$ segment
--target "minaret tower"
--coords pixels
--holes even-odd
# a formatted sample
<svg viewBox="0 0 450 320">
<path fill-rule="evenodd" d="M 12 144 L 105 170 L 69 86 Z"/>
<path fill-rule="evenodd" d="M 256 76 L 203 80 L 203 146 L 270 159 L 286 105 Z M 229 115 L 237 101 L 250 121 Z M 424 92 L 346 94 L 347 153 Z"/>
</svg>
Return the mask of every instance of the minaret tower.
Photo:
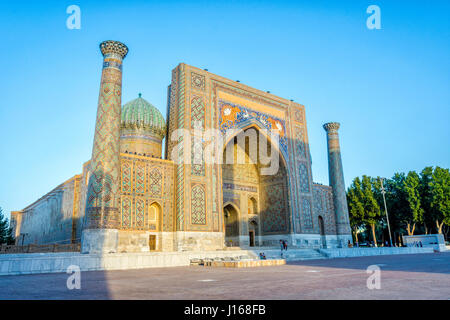
<svg viewBox="0 0 450 320">
<path fill-rule="evenodd" d="M 115 41 L 105 41 L 100 44 L 100 50 L 104 57 L 98 104 L 96 123 L 87 194 L 85 217 L 82 236 L 81 253 L 109 253 L 117 251 L 118 239 L 120 195 L 120 135 L 121 113 L 122 79 L 122 62 L 128 52 L 128 48 L 122 43 Z"/>
<path fill-rule="evenodd" d="M 329 183 L 332 188 L 333 194 L 333 199 L 336 219 L 336 223 L 338 239 L 338 246 L 346 246 L 348 241 L 352 242 L 351 231 L 349 220 L 349 216 L 346 195 L 345 186 L 341 156 L 338 132 L 340 124 L 336 122 L 331 122 L 323 125 L 323 127 L 327 133 L 328 158 L 329 174 Z"/>
</svg>

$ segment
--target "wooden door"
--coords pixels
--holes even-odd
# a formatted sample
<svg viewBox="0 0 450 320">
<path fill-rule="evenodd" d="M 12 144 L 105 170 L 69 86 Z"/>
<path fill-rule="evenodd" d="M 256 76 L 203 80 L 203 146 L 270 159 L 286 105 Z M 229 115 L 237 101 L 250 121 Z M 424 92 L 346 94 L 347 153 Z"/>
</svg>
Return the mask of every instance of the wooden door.
<svg viewBox="0 0 450 320">
<path fill-rule="evenodd" d="M 252 248 L 255 244 L 255 232 L 252 230 L 250 230 L 249 233 L 249 239 L 250 245 Z"/>
<path fill-rule="evenodd" d="M 150 251 L 152 251 L 156 250 L 156 235 L 150 235 L 149 238 L 149 247 Z"/>
</svg>

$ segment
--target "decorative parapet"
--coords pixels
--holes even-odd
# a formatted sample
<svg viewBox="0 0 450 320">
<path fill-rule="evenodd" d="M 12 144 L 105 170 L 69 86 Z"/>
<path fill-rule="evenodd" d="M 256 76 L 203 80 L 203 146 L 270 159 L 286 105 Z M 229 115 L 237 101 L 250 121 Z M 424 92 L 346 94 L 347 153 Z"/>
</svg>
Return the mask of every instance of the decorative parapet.
<svg viewBox="0 0 450 320">
<path fill-rule="evenodd" d="M 327 133 L 337 133 L 338 129 L 340 128 L 340 124 L 341 123 L 335 122 L 324 123 L 323 127 Z"/>
<path fill-rule="evenodd" d="M 338 134 L 338 130 L 340 127 L 340 123 L 336 122 L 331 122 L 323 124 L 323 127 L 327 133 L 327 137 L 328 145 L 329 152 L 339 152 L 340 150 L 339 139 Z"/>
<path fill-rule="evenodd" d="M 123 59 L 125 58 L 128 52 L 128 47 L 124 44 L 120 42 L 116 41 L 109 40 L 102 42 L 100 45 L 100 49 L 104 57 L 109 54 L 116 54 L 120 56 L 122 60 Z"/>
</svg>

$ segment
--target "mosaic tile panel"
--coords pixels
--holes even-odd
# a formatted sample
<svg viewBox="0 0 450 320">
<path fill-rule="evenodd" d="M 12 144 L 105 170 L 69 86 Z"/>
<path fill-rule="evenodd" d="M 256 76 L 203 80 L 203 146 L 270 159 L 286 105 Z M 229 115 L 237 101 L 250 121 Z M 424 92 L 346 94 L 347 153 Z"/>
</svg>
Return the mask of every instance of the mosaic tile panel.
<svg viewBox="0 0 450 320">
<path fill-rule="evenodd" d="M 205 77 L 202 75 L 192 72 L 191 73 L 191 87 L 195 89 L 204 91 L 205 89 Z"/>
<path fill-rule="evenodd" d="M 140 162 L 136 162 L 135 169 L 135 192 L 138 194 L 144 194 L 145 192 L 145 185 L 146 181 L 145 177 L 146 175 L 145 168 L 145 164 Z"/>
<path fill-rule="evenodd" d="M 203 186 L 195 183 L 192 187 L 191 196 L 191 224 L 199 224 L 201 225 L 206 224 L 206 199 L 205 190 Z"/>
<path fill-rule="evenodd" d="M 303 222 L 304 220 L 303 226 L 308 229 L 312 229 L 313 227 L 312 214 L 310 201 L 308 199 L 304 199 L 302 200 L 302 204 Z"/>
<path fill-rule="evenodd" d="M 296 152 L 299 159 L 304 159 L 306 158 L 305 147 L 305 141 L 303 132 L 304 132 L 302 127 L 298 126 L 296 126 L 295 129 L 295 138 Z"/>
<path fill-rule="evenodd" d="M 284 232 L 287 230 L 287 218 L 288 214 L 287 209 L 285 205 L 286 193 L 284 187 L 285 186 L 281 183 L 277 185 L 271 185 L 264 190 L 261 195 L 262 205 L 263 211 L 262 209 L 263 221 L 263 230 L 265 233 Z"/>
<path fill-rule="evenodd" d="M 131 228 L 132 226 L 132 198 L 130 197 L 122 197 L 121 202 L 121 227 L 125 229 Z"/>
<path fill-rule="evenodd" d="M 163 224 L 162 222 L 163 231 L 174 231 L 174 193 L 175 189 L 174 184 L 174 166 L 172 163 L 162 162 L 156 159 L 146 157 L 126 156 L 122 156 L 122 173 L 127 172 L 126 168 L 135 168 L 135 174 L 144 173 L 145 184 L 143 189 L 133 186 L 139 178 L 132 180 L 132 192 L 122 192 L 122 204 L 121 208 L 122 220 L 121 228 L 131 230 L 149 230 L 150 226 L 148 220 L 147 214 L 148 214 L 147 206 L 155 202 L 160 203 L 161 205 Z M 122 175 L 122 179 L 127 176 Z M 141 193 L 142 189 L 145 192 Z"/>
<path fill-rule="evenodd" d="M 203 156 L 204 145 L 202 139 L 198 139 L 193 138 L 191 148 L 191 174 L 199 176 L 204 176 L 205 172 L 204 155 Z M 191 130 L 199 126 L 202 130 L 205 129 L 205 106 L 204 101 L 202 97 L 195 96 L 191 101 Z"/>
<path fill-rule="evenodd" d="M 132 192 L 132 163 L 128 161 L 124 161 L 123 163 L 122 161 L 122 178 L 121 182 L 122 188 L 122 192 L 128 193 Z"/>
<path fill-rule="evenodd" d="M 304 122 L 303 115 L 303 111 L 301 109 L 297 108 L 295 108 L 294 111 L 294 120 L 297 122 L 302 123 Z"/>
<path fill-rule="evenodd" d="M 307 193 L 310 191 L 309 184 L 309 178 L 307 166 L 303 163 L 300 163 L 298 167 L 299 167 L 299 183 L 300 191 L 306 193 Z"/>
<path fill-rule="evenodd" d="M 145 201 L 143 198 L 137 197 L 136 196 L 135 211 L 136 218 L 135 225 L 137 229 L 144 229 L 145 227 Z"/>
<path fill-rule="evenodd" d="M 182 231 L 185 229 L 184 212 L 185 211 L 184 204 L 185 204 L 184 197 L 185 190 L 184 186 L 185 182 L 184 173 L 184 165 L 178 165 L 176 169 L 176 198 L 177 226 L 177 230 Z M 178 107 L 178 114 L 177 112 L 178 123 L 177 128 L 181 129 L 185 127 L 184 123 L 185 103 L 185 73 L 184 66 L 180 65 L 178 69 L 178 97 L 177 101 Z M 181 160 L 183 157 L 183 148 L 180 148 L 178 156 Z M 179 137 L 178 144 L 183 143 L 183 137 Z"/>
<path fill-rule="evenodd" d="M 154 168 L 150 170 L 149 175 L 149 186 L 148 184 L 149 190 L 149 194 L 153 197 L 157 197 L 157 198 L 161 197 L 162 187 L 162 174 L 160 169 L 158 168 Z"/>
<path fill-rule="evenodd" d="M 275 131 L 279 134 L 280 140 L 280 148 L 282 151 L 284 156 L 288 158 L 288 149 L 286 131 L 286 125 L 284 120 L 275 117 L 271 115 L 260 112 L 221 100 L 219 100 L 220 105 L 219 128 L 223 134 L 228 130 L 238 126 L 244 123 L 250 123 L 250 121 L 254 121 L 259 124 L 261 128 Z"/>
</svg>

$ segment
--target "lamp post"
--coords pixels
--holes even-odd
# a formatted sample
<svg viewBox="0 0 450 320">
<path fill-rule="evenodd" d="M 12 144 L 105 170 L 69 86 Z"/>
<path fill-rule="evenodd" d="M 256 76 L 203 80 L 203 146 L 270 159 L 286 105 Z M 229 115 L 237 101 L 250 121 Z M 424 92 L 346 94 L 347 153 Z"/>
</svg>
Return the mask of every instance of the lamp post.
<svg viewBox="0 0 450 320">
<path fill-rule="evenodd" d="M 385 194 L 386 192 L 384 188 L 383 183 L 384 178 L 380 178 L 381 184 L 381 192 L 383 196 L 384 205 L 388 228 L 390 241 L 390 245 L 392 248 L 392 239 L 390 227 L 388 215 L 386 202 L 385 198 Z"/>
</svg>

